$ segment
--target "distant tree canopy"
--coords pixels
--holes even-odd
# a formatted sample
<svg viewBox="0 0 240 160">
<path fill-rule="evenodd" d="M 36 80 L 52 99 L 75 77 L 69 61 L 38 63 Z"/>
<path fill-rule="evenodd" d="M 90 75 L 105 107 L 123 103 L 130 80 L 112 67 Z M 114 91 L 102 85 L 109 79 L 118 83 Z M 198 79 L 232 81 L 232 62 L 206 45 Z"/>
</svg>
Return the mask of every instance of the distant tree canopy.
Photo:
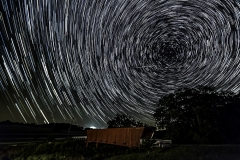
<svg viewBox="0 0 240 160">
<path fill-rule="evenodd" d="M 146 126 L 146 124 L 139 121 L 135 120 L 132 116 L 123 114 L 121 115 L 117 114 L 116 117 L 111 120 L 110 120 L 107 122 L 108 126 L 108 128 L 113 128 L 128 127 L 141 127 Z"/>
<path fill-rule="evenodd" d="M 11 125 L 26 126 L 35 127 L 44 128 L 48 128 L 55 129 L 60 131 L 61 130 L 69 130 L 70 125 L 71 127 L 71 131 L 82 131 L 85 129 L 81 126 L 75 125 L 68 123 L 55 123 L 43 124 L 37 125 L 39 124 L 29 123 L 13 122 L 10 121 L 10 120 L 7 120 L 0 122 L 0 125 Z"/>
<path fill-rule="evenodd" d="M 172 94 L 167 95 L 161 98 L 159 101 L 158 107 L 153 115 L 156 121 L 156 125 L 161 128 L 166 128 L 166 133 L 165 138 L 172 139 L 176 143 L 235 143 L 237 138 L 239 142 L 240 134 L 240 105 L 239 95 L 235 95 L 229 92 L 224 92 L 218 93 L 214 91 L 214 89 L 207 87 L 199 87 L 194 89 L 190 89 L 186 88 L 178 90 Z"/>
</svg>

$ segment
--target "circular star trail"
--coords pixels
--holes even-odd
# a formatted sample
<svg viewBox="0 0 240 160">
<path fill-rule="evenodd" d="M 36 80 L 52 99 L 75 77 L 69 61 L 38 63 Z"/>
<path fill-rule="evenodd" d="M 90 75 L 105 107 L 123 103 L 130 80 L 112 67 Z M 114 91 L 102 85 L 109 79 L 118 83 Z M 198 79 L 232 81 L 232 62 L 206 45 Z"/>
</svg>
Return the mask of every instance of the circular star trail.
<svg viewBox="0 0 240 160">
<path fill-rule="evenodd" d="M 72 122 L 87 126 L 95 124 L 100 126 L 117 114 L 125 113 L 132 115 L 142 122 L 153 123 L 152 115 L 157 106 L 158 98 L 182 87 L 212 86 L 219 90 L 224 90 L 236 92 L 240 91 L 240 80 L 239 75 L 240 69 L 239 40 L 240 32 L 239 27 L 240 5 L 237 0 L 152 0 L 51 0 L 27 0 L 23 1 L 7 0 L 1 0 L 0 22 L 1 28 L 0 36 L 1 46 L 0 81 L 2 118 L 28 122 L 42 123 L 59 122 Z"/>
</svg>

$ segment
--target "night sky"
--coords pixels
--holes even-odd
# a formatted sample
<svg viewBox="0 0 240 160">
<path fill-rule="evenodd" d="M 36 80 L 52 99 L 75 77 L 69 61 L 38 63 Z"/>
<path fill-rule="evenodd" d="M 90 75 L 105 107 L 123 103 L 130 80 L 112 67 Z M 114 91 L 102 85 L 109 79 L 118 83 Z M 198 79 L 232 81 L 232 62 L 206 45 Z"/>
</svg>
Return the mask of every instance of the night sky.
<svg viewBox="0 0 240 160">
<path fill-rule="evenodd" d="M 152 115 L 157 106 L 157 102 L 163 95 L 174 92 L 174 90 L 185 87 L 195 87 L 200 85 L 216 87 L 218 91 L 226 90 L 238 93 L 240 89 L 240 54 L 239 50 L 240 24 L 240 3 L 236 0 L 0 0 L 0 117 L 0 121 L 7 120 L 29 123 L 74 123 L 85 127 L 94 126 L 106 126 L 105 122 L 119 114 L 130 114 L 138 120 L 150 124 L 154 123 Z"/>
</svg>

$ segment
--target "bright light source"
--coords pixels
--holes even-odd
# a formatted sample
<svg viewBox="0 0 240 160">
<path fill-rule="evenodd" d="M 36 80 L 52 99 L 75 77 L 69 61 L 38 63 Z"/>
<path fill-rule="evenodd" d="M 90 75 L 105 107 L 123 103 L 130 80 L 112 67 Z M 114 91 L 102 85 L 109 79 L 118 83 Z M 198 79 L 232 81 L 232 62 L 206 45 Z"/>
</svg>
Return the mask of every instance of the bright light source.
<svg viewBox="0 0 240 160">
<path fill-rule="evenodd" d="M 96 129 L 97 128 L 93 126 L 89 127 L 92 129 Z"/>
</svg>

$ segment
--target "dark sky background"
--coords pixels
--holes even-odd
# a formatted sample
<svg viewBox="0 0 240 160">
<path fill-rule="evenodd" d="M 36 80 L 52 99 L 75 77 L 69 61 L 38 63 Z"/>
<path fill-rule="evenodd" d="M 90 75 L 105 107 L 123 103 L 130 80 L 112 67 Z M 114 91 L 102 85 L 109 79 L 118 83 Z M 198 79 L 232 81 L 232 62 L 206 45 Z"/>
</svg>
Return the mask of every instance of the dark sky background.
<svg viewBox="0 0 240 160">
<path fill-rule="evenodd" d="M 152 116 L 159 100 L 164 95 L 170 93 L 177 89 L 185 87 L 194 87 L 201 85 L 215 87 L 218 91 L 225 90 L 238 93 L 240 89 L 240 54 L 239 50 L 240 24 L 240 4 L 235 0 L 126 0 L 0 0 L 0 104 L 0 121 L 7 120 L 29 123 L 68 123 L 72 122 L 86 127 L 93 126 L 106 126 L 105 122 L 112 118 L 118 113 L 130 114 L 140 121 L 150 124 L 154 123 Z"/>
</svg>

